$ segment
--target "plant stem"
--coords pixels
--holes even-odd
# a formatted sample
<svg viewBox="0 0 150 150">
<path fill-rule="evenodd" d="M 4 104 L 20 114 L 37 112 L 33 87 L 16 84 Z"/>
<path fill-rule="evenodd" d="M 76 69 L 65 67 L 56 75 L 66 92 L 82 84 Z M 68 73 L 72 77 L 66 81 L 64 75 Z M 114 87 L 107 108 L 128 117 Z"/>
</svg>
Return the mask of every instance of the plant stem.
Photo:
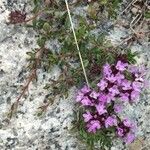
<svg viewBox="0 0 150 150">
<path fill-rule="evenodd" d="M 89 84 L 87 76 L 85 69 L 85 68 L 81 54 L 78 43 L 75 31 L 73 23 L 71 16 L 70 11 L 68 4 L 68 1 L 66 0 L 65 1 L 68 13 L 69 18 L 71 25 L 71 27 L 73 32 L 74 38 L 76 45 L 76 47 L 78 51 L 79 56 L 83 71 L 87 85 L 89 86 Z"/>
</svg>

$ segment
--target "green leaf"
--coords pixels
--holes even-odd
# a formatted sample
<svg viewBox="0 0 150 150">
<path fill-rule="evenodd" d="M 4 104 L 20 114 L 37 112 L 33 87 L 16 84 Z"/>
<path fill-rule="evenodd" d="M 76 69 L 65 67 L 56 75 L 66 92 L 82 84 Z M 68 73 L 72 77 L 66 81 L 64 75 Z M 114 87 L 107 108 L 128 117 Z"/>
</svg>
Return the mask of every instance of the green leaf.
<svg viewBox="0 0 150 150">
<path fill-rule="evenodd" d="M 89 61 L 87 59 L 83 61 L 85 67 L 88 67 L 89 63 Z"/>
<path fill-rule="evenodd" d="M 125 70 L 125 75 L 126 79 L 131 80 L 133 80 L 132 74 L 130 72 L 126 71 Z"/>
<path fill-rule="evenodd" d="M 66 29 L 70 28 L 70 21 L 68 15 L 66 17 L 65 24 L 64 25 Z"/>
<path fill-rule="evenodd" d="M 36 28 L 37 20 L 35 18 L 32 22 L 32 26 L 35 30 Z"/>
<path fill-rule="evenodd" d="M 42 1 L 40 0 L 33 0 L 35 6 L 36 5 L 38 4 Z"/>
<path fill-rule="evenodd" d="M 43 48 L 45 46 L 46 38 L 45 37 L 41 37 L 43 38 L 39 38 L 37 41 L 37 44 L 41 47 Z"/>
<path fill-rule="evenodd" d="M 134 64 L 136 63 L 135 57 L 138 55 L 138 52 L 132 52 L 131 49 L 127 49 L 127 58 L 129 63 Z"/>
<path fill-rule="evenodd" d="M 28 55 L 32 58 L 36 57 L 35 56 L 35 53 L 31 52 L 26 52 L 27 56 Z"/>
<path fill-rule="evenodd" d="M 36 23 L 36 28 L 38 29 L 42 29 L 46 21 L 41 19 L 39 19 Z"/>
<path fill-rule="evenodd" d="M 39 5 L 35 5 L 34 9 L 31 11 L 36 14 L 37 13 L 39 12 L 41 6 Z"/>
<path fill-rule="evenodd" d="M 146 19 L 149 19 L 150 17 L 150 11 L 147 11 L 144 16 L 145 16 Z"/>
<path fill-rule="evenodd" d="M 106 5 L 108 2 L 108 0 L 101 0 L 101 4 L 104 5 Z"/>
<path fill-rule="evenodd" d="M 43 28 L 44 31 L 49 32 L 51 28 L 49 24 L 50 23 L 45 22 L 47 23 L 44 23 Z"/>
</svg>

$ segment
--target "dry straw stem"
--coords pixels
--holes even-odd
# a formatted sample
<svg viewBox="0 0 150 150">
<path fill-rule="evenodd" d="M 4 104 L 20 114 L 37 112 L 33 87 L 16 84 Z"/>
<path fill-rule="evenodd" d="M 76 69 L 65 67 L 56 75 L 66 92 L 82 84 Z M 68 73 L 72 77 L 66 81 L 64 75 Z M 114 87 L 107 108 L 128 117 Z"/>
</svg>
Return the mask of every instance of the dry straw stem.
<svg viewBox="0 0 150 150">
<path fill-rule="evenodd" d="M 130 8 L 131 5 L 137 1 L 138 0 L 132 0 L 131 3 L 127 4 L 129 5 L 119 14 L 121 15 Z"/>
<path fill-rule="evenodd" d="M 78 51 L 79 56 L 83 71 L 87 85 L 89 86 L 89 84 L 87 76 L 84 65 L 83 61 L 79 47 L 76 35 L 73 23 L 71 16 L 69 7 L 68 2 L 69 1 L 65 0 L 66 6 L 68 13 L 69 19 L 70 21 L 73 34 L 76 46 L 76 47 Z"/>
<path fill-rule="evenodd" d="M 121 15 L 125 12 L 131 7 L 133 6 L 134 7 L 138 9 L 139 10 L 135 16 L 132 20 L 129 25 L 130 27 L 131 32 L 132 30 L 132 34 L 130 35 L 122 41 L 119 45 L 119 46 L 126 42 L 131 41 L 135 38 L 136 40 L 140 38 L 142 38 L 150 33 L 148 32 L 150 31 L 142 31 L 142 27 L 145 22 L 146 24 L 146 18 L 145 20 L 144 15 L 146 11 L 148 8 L 148 0 L 145 1 L 142 7 L 138 7 L 140 6 L 136 5 L 136 2 L 138 2 L 138 0 L 132 0 L 128 5 L 121 13 Z"/>
</svg>

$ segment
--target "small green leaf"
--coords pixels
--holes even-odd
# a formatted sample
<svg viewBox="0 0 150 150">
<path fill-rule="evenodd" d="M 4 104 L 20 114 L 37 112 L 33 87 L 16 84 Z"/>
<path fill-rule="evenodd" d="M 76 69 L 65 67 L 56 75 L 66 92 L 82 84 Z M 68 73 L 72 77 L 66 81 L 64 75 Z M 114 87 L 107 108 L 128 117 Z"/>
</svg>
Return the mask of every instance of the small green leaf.
<svg viewBox="0 0 150 150">
<path fill-rule="evenodd" d="M 45 22 L 47 23 L 44 23 L 43 28 L 44 31 L 49 32 L 51 28 L 49 24 L 50 23 Z"/>
<path fill-rule="evenodd" d="M 36 5 L 42 1 L 40 0 L 33 0 L 34 4 L 35 5 Z"/>
<path fill-rule="evenodd" d="M 35 18 L 32 22 L 32 26 L 35 30 L 37 24 L 37 20 Z"/>
<path fill-rule="evenodd" d="M 40 47 L 44 47 L 45 46 L 46 38 L 42 37 L 43 38 L 39 38 L 37 41 L 37 43 Z"/>
<path fill-rule="evenodd" d="M 89 63 L 89 61 L 87 59 L 82 62 L 84 62 L 84 66 L 87 67 L 88 67 Z"/>
<path fill-rule="evenodd" d="M 31 52 L 27 52 L 26 54 L 31 58 L 28 60 L 34 60 L 35 58 L 35 53 Z"/>
<path fill-rule="evenodd" d="M 101 4 L 104 5 L 106 5 L 108 2 L 108 0 L 101 0 Z"/>
<path fill-rule="evenodd" d="M 147 11 L 144 16 L 145 16 L 146 19 L 150 19 L 150 11 Z"/>
<path fill-rule="evenodd" d="M 47 21 L 40 19 L 39 19 L 36 24 L 36 28 L 38 29 L 42 29 L 44 25 L 44 23 Z"/>
</svg>

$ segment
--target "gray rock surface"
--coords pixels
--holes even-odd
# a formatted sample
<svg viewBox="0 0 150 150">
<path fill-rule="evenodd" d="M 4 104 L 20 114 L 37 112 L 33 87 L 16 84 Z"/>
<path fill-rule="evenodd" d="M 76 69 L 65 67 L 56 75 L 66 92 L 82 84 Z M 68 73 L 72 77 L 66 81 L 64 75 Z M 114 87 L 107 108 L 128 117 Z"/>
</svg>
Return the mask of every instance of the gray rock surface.
<svg viewBox="0 0 150 150">
<path fill-rule="evenodd" d="M 15 101 L 20 92 L 20 87 L 24 82 L 28 74 L 26 70 L 27 62 L 27 57 L 26 53 L 32 49 L 37 47 L 36 42 L 36 33 L 32 30 L 26 28 L 22 26 L 7 25 L 9 11 L 13 8 L 23 9 L 24 5 L 27 1 L 19 0 L 21 1 L 1 0 L 0 3 L 0 111 L 0 149 L 3 150 L 73 150 L 86 150 L 87 148 L 81 145 L 81 143 L 76 139 L 75 135 L 71 134 L 70 130 L 72 127 L 74 103 L 74 94 L 75 88 L 70 89 L 70 93 L 68 98 L 66 100 L 64 97 L 60 98 L 56 97 L 53 105 L 49 107 L 45 116 L 41 118 L 37 117 L 37 109 L 42 103 L 45 96 L 51 92 L 44 89 L 45 83 L 51 78 L 57 79 L 60 72 L 58 67 L 56 66 L 53 68 L 51 73 L 46 73 L 39 69 L 38 72 L 38 79 L 37 83 L 32 83 L 29 88 L 28 92 L 24 98 L 22 98 L 16 118 L 13 118 L 10 123 L 6 118 L 9 109 L 11 104 Z M 128 105 L 125 110 L 123 115 L 128 114 L 131 118 L 138 122 L 138 132 L 136 133 L 138 138 L 143 137 L 140 144 L 144 148 L 148 148 L 149 141 L 150 137 L 150 95 L 148 89 L 141 97 L 140 102 L 132 106 Z M 150 54 L 148 42 L 144 41 L 141 46 L 136 43 L 132 46 L 132 50 L 140 52 L 140 56 L 141 57 L 137 58 L 139 64 L 145 64 L 149 67 L 150 57 L 149 59 Z M 120 37 L 123 37 L 127 35 L 129 31 L 121 27 L 119 28 L 116 27 L 112 30 L 107 38 L 111 40 L 114 45 L 118 45 L 121 41 Z M 125 148 L 119 140 L 115 140 L 112 150 L 119 150 L 124 149 L 136 150 L 134 146 L 130 147 L 128 146 Z M 31 10 L 30 4 L 26 9 Z M 149 72 L 148 75 L 149 78 Z"/>
<path fill-rule="evenodd" d="M 58 150 L 63 149 L 75 149 L 76 147 L 75 141 L 69 132 L 73 118 L 73 104 L 71 96 L 67 99 L 61 98 L 56 98 L 55 102 L 52 107 L 48 108 L 48 112 L 44 118 L 37 117 L 37 112 L 38 108 L 42 103 L 45 97 L 49 92 L 43 89 L 45 82 L 52 78 L 58 79 L 57 78 L 59 75 L 59 70 L 56 65 L 50 74 L 42 72 L 42 70 L 38 70 L 38 82 L 30 85 L 28 93 L 21 101 L 18 112 L 16 118 L 13 118 L 10 123 L 6 118 L 7 113 L 10 108 L 10 104 L 14 102 L 20 93 L 20 86 L 24 84 L 27 73 L 25 68 L 27 67 L 27 57 L 26 52 L 31 51 L 32 48 L 37 48 L 36 43 L 35 36 L 35 32 L 22 26 L 7 25 L 8 14 L 10 13 L 10 9 L 6 7 L 5 1 L 1 1 L 0 4 L 0 23 L 1 21 L 0 30 L 0 89 L 0 149 L 2 150 L 6 149 L 25 150 L 33 150 L 40 149 L 38 150 L 54 149 Z M 20 1 L 21 2 L 17 2 L 18 6 L 23 5 L 24 2 Z"/>
</svg>

